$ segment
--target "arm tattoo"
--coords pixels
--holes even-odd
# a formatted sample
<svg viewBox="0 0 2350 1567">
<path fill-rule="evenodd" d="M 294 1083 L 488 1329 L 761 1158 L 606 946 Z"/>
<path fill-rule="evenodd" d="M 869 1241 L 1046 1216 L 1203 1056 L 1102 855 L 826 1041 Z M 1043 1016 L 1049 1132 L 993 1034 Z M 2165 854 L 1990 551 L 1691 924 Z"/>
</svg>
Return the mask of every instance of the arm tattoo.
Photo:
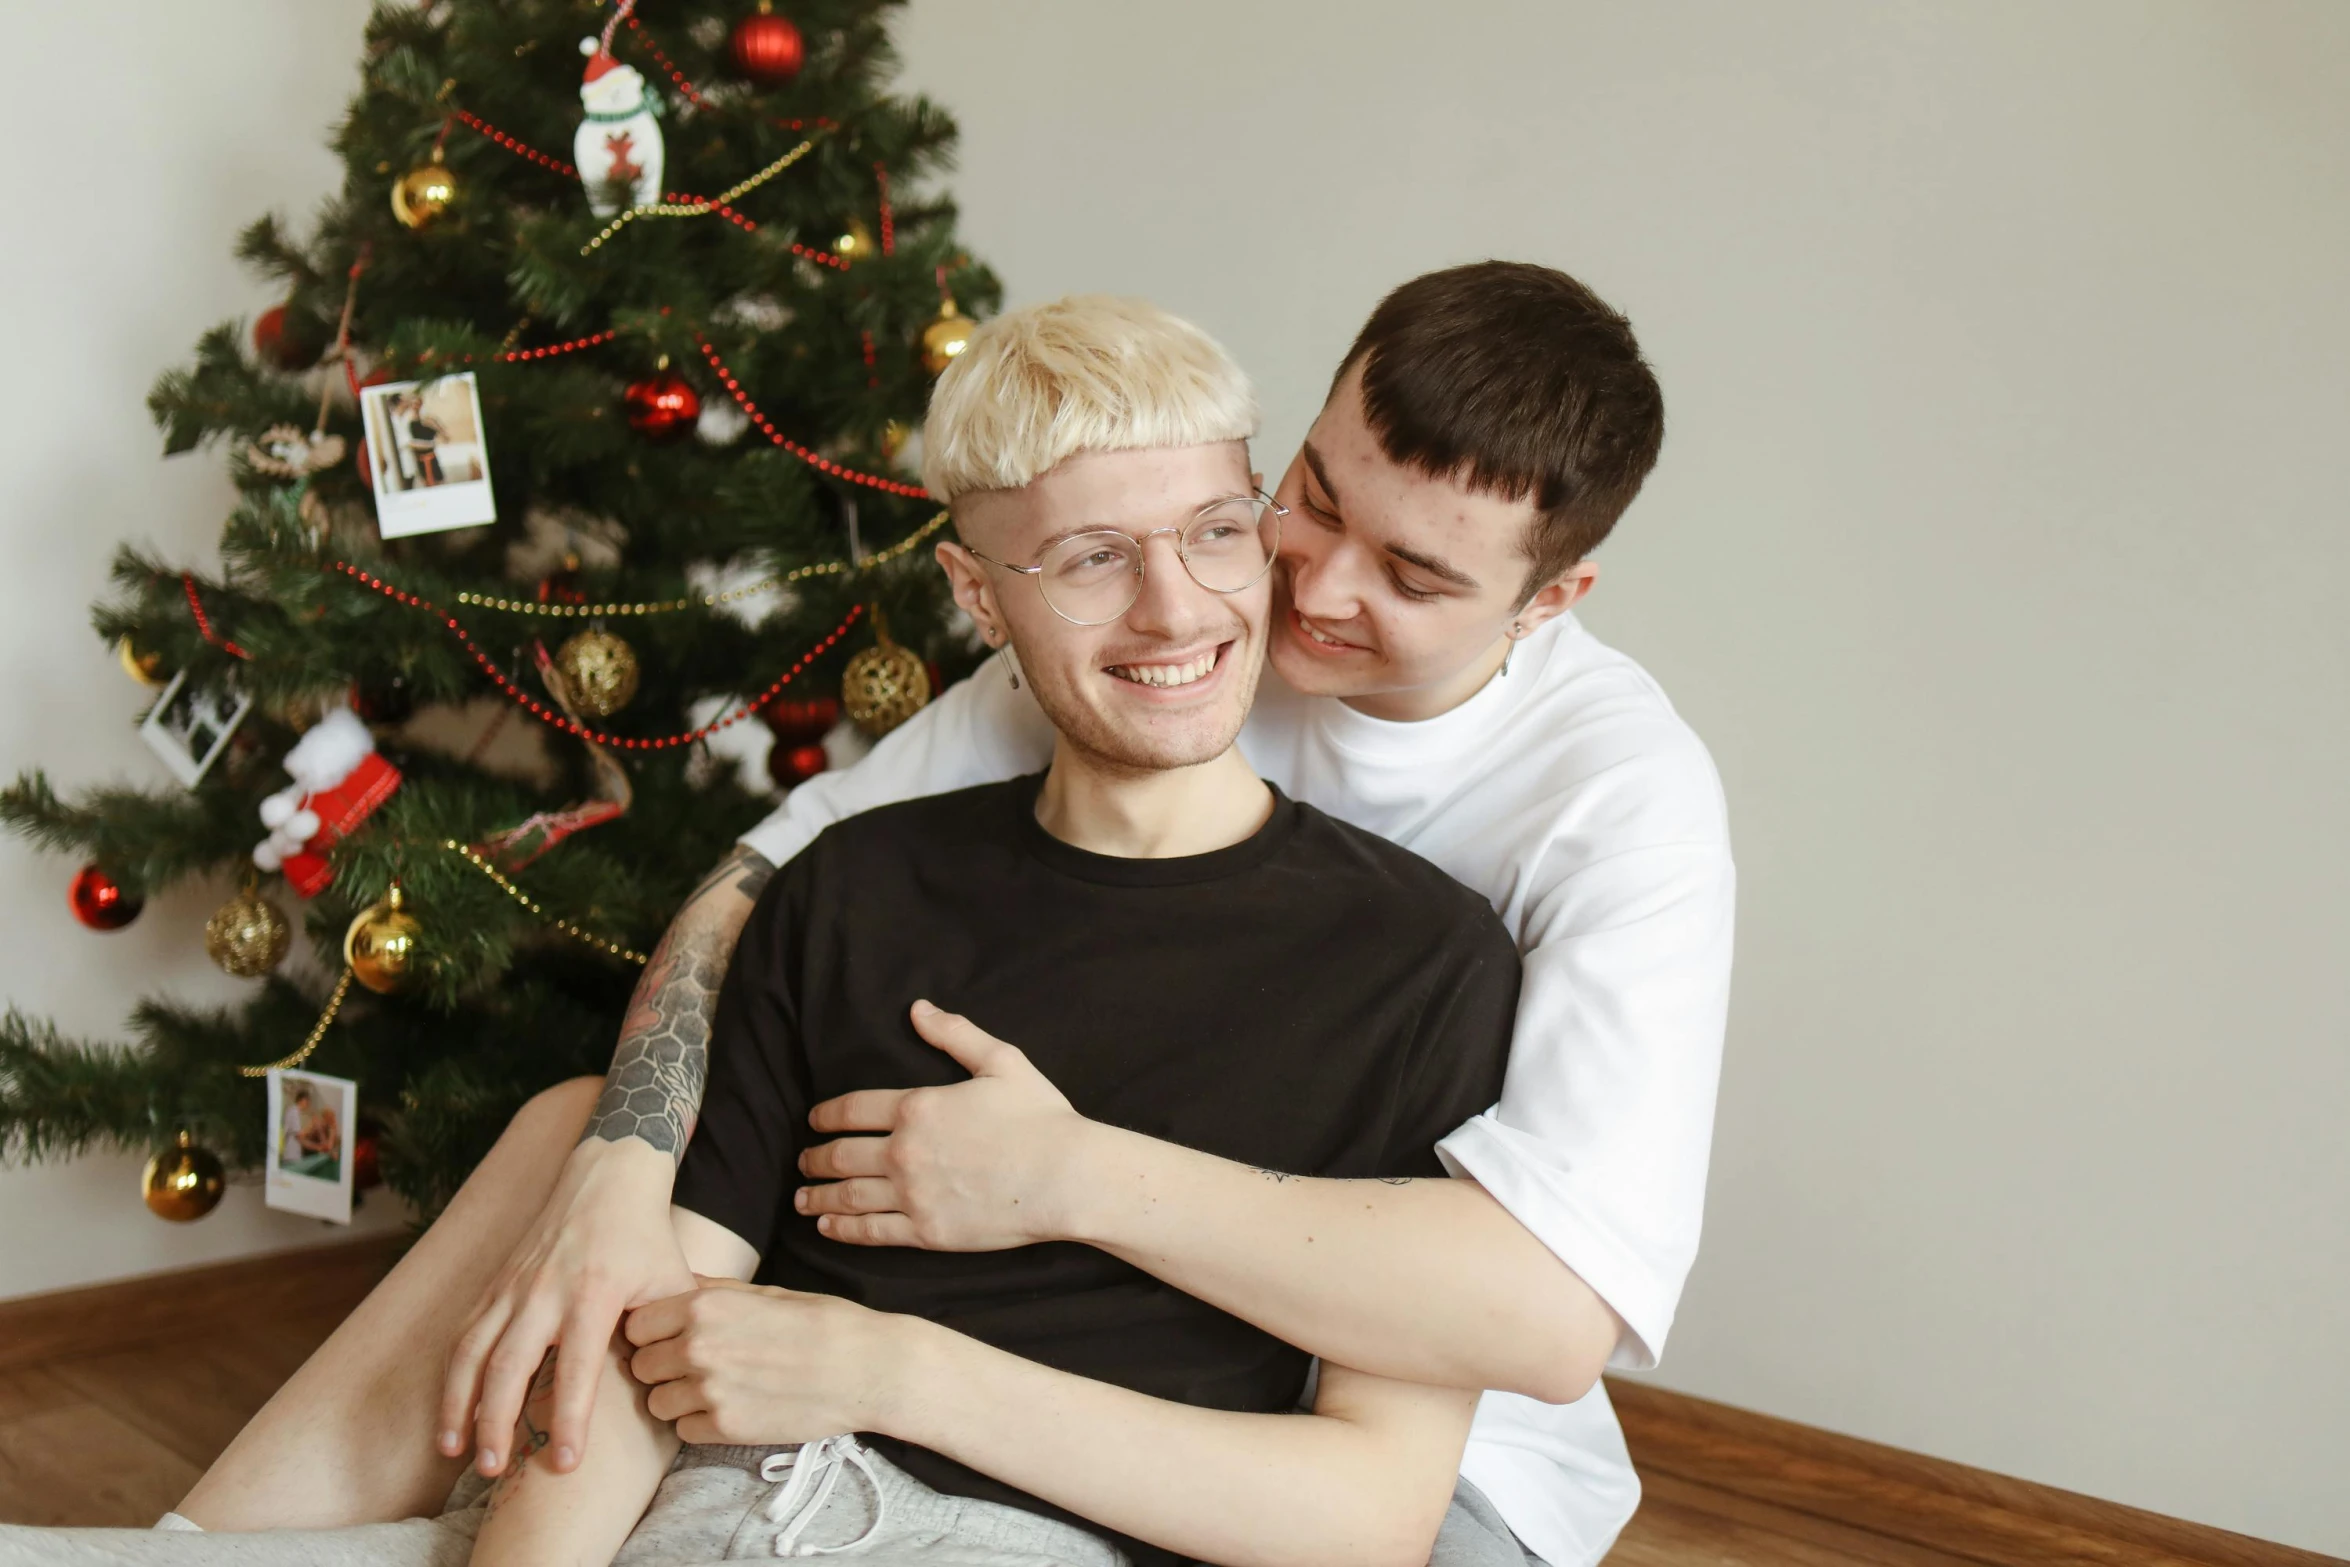
<svg viewBox="0 0 2350 1567">
<path fill-rule="evenodd" d="M 741 898 L 754 901 L 776 870 L 764 857 L 739 845 L 695 890 L 650 957 L 634 993 L 604 1090 L 582 1140 L 621 1141 L 634 1136 L 680 1160 L 697 1117 L 706 1078 L 709 1044 L 718 994 L 734 944 L 734 935 L 706 928 L 690 919 L 693 908 L 707 896 L 728 885 Z"/>
<path fill-rule="evenodd" d="M 497 1513 L 523 1485 L 531 1460 L 548 1445 L 551 1435 L 532 1415 L 534 1406 L 543 1411 L 551 1402 L 559 1350 L 550 1348 L 547 1352 L 529 1390 L 514 1433 L 514 1449 L 507 1467 L 490 1488 L 487 1499 L 488 1512 Z"/>
</svg>

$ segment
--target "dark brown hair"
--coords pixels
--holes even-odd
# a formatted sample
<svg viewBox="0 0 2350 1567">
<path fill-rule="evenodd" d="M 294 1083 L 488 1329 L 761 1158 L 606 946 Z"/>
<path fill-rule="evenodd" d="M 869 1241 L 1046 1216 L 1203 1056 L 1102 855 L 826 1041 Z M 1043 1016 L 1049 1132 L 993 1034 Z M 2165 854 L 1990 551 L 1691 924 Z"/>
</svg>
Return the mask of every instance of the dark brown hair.
<svg viewBox="0 0 2350 1567">
<path fill-rule="evenodd" d="M 1430 273 L 1403 284 L 1382 299 L 1351 347 L 1332 385 L 1360 362 L 1367 423 L 1389 459 L 1438 478 L 1460 477 L 1473 489 L 1511 500 L 1531 499 L 1539 512 L 1524 546 L 1532 565 L 1521 591 L 1524 598 L 1578 562 L 1604 540 L 1655 464 L 1663 437 L 1663 396 L 1626 319 L 1571 276 L 1537 264 L 1490 261 Z"/>
</svg>

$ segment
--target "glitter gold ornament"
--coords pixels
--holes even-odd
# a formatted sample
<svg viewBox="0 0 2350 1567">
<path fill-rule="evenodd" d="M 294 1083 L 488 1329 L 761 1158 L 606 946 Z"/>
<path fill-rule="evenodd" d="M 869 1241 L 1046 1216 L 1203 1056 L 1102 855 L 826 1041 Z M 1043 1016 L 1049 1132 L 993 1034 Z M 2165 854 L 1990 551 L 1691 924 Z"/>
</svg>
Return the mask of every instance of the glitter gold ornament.
<svg viewBox="0 0 2350 1567">
<path fill-rule="evenodd" d="M 924 367 L 933 375 L 941 373 L 953 359 L 962 354 L 969 346 L 974 323 L 962 316 L 955 301 L 950 297 L 942 302 L 937 318 L 924 329 L 921 338 L 921 356 Z"/>
<path fill-rule="evenodd" d="M 833 250 L 843 261 L 853 264 L 869 260 L 879 252 L 870 229 L 861 218 L 851 218 L 844 231 L 834 241 Z"/>
<path fill-rule="evenodd" d="M 357 914 L 347 931 L 343 945 L 345 958 L 358 982 L 379 994 L 391 994 L 402 988 L 414 969 L 421 924 L 406 910 L 403 891 L 395 881 L 381 900 Z"/>
<path fill-rule="evenodd" d="M 204 938 L 206 953 L 221 969 L 238 978 L 257 978 L 269 971 L 286 955 L 291 943 L 291 927 L 284 915 L 250 886 L 219 908 L 205 924 Z"/>
<path fill-rule="evenodd" d="M 175 1222 L 189 1222 L 207 1216 L 218 1204 L 225 1189 L 225 1172 L 217 1155 L 194 1143 L 191 1133 L 182 1130 L 174 1145 L 155 1154 L 147 1163 L 142 1174 L 141 1189 L 146 1206 L 159 1217 Z"/>
<path fill-rule="evenodd" d="M 146 687 L 157 688 L 163 685 L 161 654 L 138 650 L 130 637 L 126 635 L 118 639 L 117 651 L 123 669 L 134 681 Z"/>
<path fill-rule="evenodd" d="M 430 162 L 411 169 L 392 184 L 390 196 L 392 211 L 402 225 L 412 230 L 423 229 L 433 222 L 459 195 L 460 187 L 454 172 L 443 163 L 441 151 L 436 147 Z"/>
<path fill-rule="evenodd" d="M 843 675 L 842 707 L 854 725 L 877 740 L 919 712 L 931 698 L 931 683 L 926 666 L 917 654 L 891 640 L 883 614 L 876 608 L 872 614 L 878 643 L 850 658 Z"/>
<path fill-rule="evenodd" d="M 562 643 L 555 656 L 556 667 L 572 706 L 583 716 L 600 720 L 622 710 L 633 697 L 639 685 L 639 665 L 633 649 L 621 638 L 593 626 Z"/>
</svg>

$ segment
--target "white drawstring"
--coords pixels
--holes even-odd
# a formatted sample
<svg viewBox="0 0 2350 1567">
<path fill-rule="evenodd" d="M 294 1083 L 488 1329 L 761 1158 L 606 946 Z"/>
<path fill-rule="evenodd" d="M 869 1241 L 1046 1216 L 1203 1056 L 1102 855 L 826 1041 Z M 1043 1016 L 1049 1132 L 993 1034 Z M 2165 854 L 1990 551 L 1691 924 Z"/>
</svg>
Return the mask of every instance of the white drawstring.
<svg viewBox="0 0 2350 1567">
<path fill-rule="evenodd" d="M 764 1509 L 767 1520 L 784 1526 L 774 1545 L 778 1557 L 802 1557 L 835 1553 L 864 1543 L 880 1530 L 886 1516 L 887 1496 L 865 1450 L 852 1434 L 839 1434 L 802 1445 L 794 1451 L 775 1453 L 761 1462 L 760 1477 L 769 1483 L 782 1479 L 789 1470 L 788 1483 L 771 1498 Z M 833 1547 L 800 1544 L 800 1536 L 822 1511 L 831 1496 L 843 1469 L 851 1463 L 863 1471 L 875 1495 L 875 1518 L 858 1538 Z"/>
</svg>

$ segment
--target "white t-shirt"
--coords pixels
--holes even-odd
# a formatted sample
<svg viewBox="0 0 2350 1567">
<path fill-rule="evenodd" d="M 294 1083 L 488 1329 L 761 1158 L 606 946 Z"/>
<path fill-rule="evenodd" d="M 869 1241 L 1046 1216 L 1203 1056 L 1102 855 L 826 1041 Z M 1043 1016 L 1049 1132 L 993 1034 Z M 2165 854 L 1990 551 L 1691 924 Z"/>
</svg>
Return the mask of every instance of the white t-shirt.
<svg viewBox="0 0 2350 1567">
<path fill-rule="evenodd" d="M 1698 1239 L 1729 987 L 1735 880 L 1720 782 L 1706 750 L 1644 670 L 1563 615 L 1525 639 L 1504 675 L 1453 711 L 1415 724 L 1373 720 L 1332 699 L 1299 696 L 1268 670 L 1239 745 L 1257 771 L 1296 798 L 1411 849 L 1486 896 L 1518 939 L 1525 977 L 1502 1100 L 1438 1145 L 1448 1168 L 1476 1179 L 1615 1309 L 1628 1328 L 1610 1364 L 1643 1369 L 1663 1346 Z M 1597 1563 L 1637 1505 L 1640 1490 L 1603 1386 L 1571 1406 L 1492 1391 L 1483 1395 L 1461 1467 L 1529 1548 L 1556 1567 Z M 1049 762 L 1054 733 L 1027 691 L 1012 689 L 1001 661 L 991 661 L 847 769 L 806 782 L 741 842 L 780 865 L 833 821 L 876 805 L 1035 772 Z"/>
</svg>

